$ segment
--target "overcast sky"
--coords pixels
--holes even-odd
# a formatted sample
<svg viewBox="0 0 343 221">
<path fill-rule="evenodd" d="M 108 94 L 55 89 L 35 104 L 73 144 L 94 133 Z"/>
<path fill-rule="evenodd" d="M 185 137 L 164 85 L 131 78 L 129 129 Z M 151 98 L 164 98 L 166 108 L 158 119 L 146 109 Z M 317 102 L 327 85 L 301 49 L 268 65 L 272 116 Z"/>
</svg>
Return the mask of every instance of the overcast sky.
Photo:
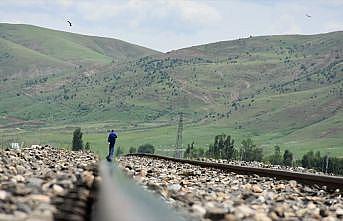
<svg viewBox="0 0 343 221">
<path fill-rule="evenodd" d="M 201 44 L 250 36 L 278 34 L 312 34 L 343 30 L 343 0 L 228 0 L 111 0 L 73 0 L 0 0 L 0 22 L 32 24 L 49 28 L 78 33 L 116 38 L 165 52 L 171 50 Z M 68 27 L 66 20 L 73 22 L 73 27 Z"/>
</svg>

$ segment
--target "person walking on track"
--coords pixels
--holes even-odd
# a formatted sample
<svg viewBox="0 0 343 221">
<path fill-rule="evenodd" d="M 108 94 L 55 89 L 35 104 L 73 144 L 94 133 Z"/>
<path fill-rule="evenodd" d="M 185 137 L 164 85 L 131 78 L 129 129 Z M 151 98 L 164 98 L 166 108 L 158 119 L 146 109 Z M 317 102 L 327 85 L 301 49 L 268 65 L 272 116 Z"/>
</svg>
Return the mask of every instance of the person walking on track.
<svg viewBox="0 0 343 221">
<path fill-rule="evenodd" d="M 117 138 L 117 134 L 113 131 L 115 130 L 111 130 L 111 131 L 108 136 L 109 148 L 109 153 L 106 158 L 109 162 L 113 161 L 114 155 L 114 146 Z"/>
</svg>

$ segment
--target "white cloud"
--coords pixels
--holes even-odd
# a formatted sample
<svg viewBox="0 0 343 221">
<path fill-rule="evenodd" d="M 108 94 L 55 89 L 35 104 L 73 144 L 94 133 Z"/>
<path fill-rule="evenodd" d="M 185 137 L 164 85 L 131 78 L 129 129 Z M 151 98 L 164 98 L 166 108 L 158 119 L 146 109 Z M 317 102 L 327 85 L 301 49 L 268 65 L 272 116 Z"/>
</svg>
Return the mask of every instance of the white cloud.
<svg viewBox="0 0 343 221">
<path fill-rule="evenodd" d="M 324 5 L 337 6 L 343 6 L 343 1 L 341 0 L 317 0 L 320 4 Z"/>
<path fill-rule="evenodd" d="M 125 14 L 129 14 L 130 18 L 128 22 L 134 26 L 144 22 L 144 20 L 151 18 L 156 19 L 167 18 L 179 20 L 196 25 L 210 25 L 211 23 L 220 21 L 221 16 L 215 8 L 206 4 L 206 2 L 186 0 L 156 0 L 152 1 L 146 0 L 129 0 L 127 1 L 97 1 L 96 3 L 93 1 L 87 1 L 73 2 L 72 8 L 73 6 L 86 20 L 95 21 L 103 21 L 107 19 L 114 18 Z M 64 0 L 57 1 L 64 6 L 70 6 L 72 1 Z"/>
<path fill-rule="evenodd" d="M 100 21 L 115 17 L 119 12 L 123 10 L 123 8 L 122 7 L 115 4 L 107 4 L 109 3 L 103 4 L 99 4 L 95 5 L 94 3 L 85 1 L 85 2 L 78 3 L 78 4 L 74 6 L 76 7 L 81 15 L 87 20 L 96 21 Z"/>
<path fill-rule="evenodd" d="M 315 0 L 311 1 L 301 0 L 274 1 L 268 0 L 261 0 L 257 1 L 247 0 L 132 0 L 11 0 L 0 0 L 0 22 L 19 22 L 79 33 L 111 37 L 120 39 L 156 49 L 166 51 L 198 44 L 234 39 L 251 35 L 290 34 L 309 34 L 339 30 L 343 30 L 343 0 Z M 66 27 L 65 19 L 71 19 L 73 27 Z M 312 19 L 307 18 L 304 14 L 312 14 Z"/>
<path fill-rule="evenodd" d="M 185 21 L 197 24 L 208 25 L 214 22 L 216 22 L 220 21 L 222 17 L 216 9 L 204 3 L 205 2 L 195 1 L 176 0 L 174 1 L 164 1 L 168 4 L 176 8 L 181 11 L 182 19 L 186 20 Z"/>
<path fill-rule="evenodd" d="M 58 5 L 59 4 L 64 7 L 68 7 L 72 5 L 73 3 L 73 1 L 71 0 L 57 0 L 55 1 Z"/>
<path fill-rule="evenodd" d="M 328 23 L 327 21 L 326 27 L 326 31 L 328 32 L 332 31 L 343 30 L 343 22 L 335 21 L 329 21 Z"/>
<path fill-rule="evenodd" d="M 271 20 L 272 27 L 271 25 L 272 30 L 274 33 L 285 34 L 297 34 L 302 32 L 302 29 L 298 23 L 297 20 L 295 13 L 288 12 L 284 12 L 280 15 L 276 16 L 274 20 L 272 22 Z"/>
</svg>

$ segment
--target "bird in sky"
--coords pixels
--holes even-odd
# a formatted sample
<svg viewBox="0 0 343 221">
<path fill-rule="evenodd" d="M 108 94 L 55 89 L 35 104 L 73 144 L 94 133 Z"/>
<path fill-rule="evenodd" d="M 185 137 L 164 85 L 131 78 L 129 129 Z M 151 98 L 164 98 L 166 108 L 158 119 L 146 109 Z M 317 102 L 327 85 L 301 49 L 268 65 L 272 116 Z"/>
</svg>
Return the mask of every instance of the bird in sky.
<svg viewBox="0 0 343 221">
<path fill-rule="evenodd" d="M 307 14 L 305 15 L 309 18 L 313 17 L 311 15 Z"/>
<path fill-rule="evenodd" d="M 68 22 L 70 27 L 72 26 L 72 24 L 68 19 L 67 22 Z"/>
</svg>

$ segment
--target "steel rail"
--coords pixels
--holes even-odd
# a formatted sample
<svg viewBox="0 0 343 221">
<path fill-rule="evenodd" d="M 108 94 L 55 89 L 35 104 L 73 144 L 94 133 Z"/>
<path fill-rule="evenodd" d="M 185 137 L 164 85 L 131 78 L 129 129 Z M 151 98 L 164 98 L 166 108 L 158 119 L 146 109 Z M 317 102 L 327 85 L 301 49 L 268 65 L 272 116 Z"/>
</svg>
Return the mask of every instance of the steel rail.
<svg viewBox="0 0 343 221">
<path fill-rule="evenodd" d="M 316 185 L 321 187 L 325 186 L 327 190 L 333 191 L 339 189 L 338 191 L 343 192 L 343 177 L 337 176 L 320 175 L 316 174 L 305 173 L 274 169 L 253 167 L 233 165 L 228 164 L 199 161 L 186 159 L 182 159 L 164 156 L 151 154 L 137 154 L 128 154 L 125 156 L 131 156 L 146 157 L 165 160 L 182 163 L 186 163 L 197 166 L 209 168 L 214 168 L 234 172 L 238 174 L 256 174 L 260 176 L 278 178 L 276 179 L 295 180 L 300 183 L 310 185 Z"/>
<path fill-rule="evenodd" d="M 101 162 L 99 170 L 99 173 L 102 179 L 99 186 L 99 191 L 96 198 L 96 202 L 93 208 L 92 219 L 90 220 L 113 221 L 159 221 L 163 220 L 168 221 L 185 221 L 182 217 L 170 208 L 166 206 L 166 203 L 151 194 L 128 179 L 113 163 Z"/>
</svg>

